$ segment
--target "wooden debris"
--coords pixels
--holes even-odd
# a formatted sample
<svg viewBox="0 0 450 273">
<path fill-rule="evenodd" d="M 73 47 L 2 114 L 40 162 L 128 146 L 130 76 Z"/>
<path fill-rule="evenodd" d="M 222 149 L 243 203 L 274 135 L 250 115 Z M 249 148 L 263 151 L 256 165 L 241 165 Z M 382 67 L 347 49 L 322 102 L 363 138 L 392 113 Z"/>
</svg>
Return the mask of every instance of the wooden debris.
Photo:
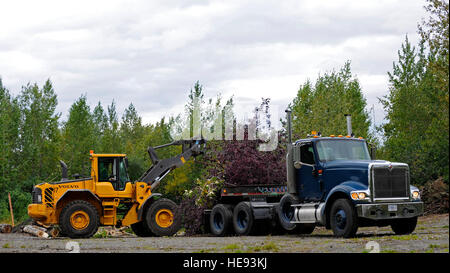
<svg viewBox="0 0 450 273">
<path fill-rule="evenodd" d="M 58 229 L 54 227 L 52 229 L 51 227 L 48 231 L 49 235 L 53 238 L 58 237 L 60 232 L 59 229 Z"/>
<path fill-rule="evenodd" d="M 9 205 L 11 217 L 12 225 L 13 228 L 15 226 L 14 221 L 14 217 L 12 204 L 11 197 L 10 193 L 8 193 Z"/>
<path fill-rule="evenodd" d="M 0 224 L 0 232 L 3 233 L 11 233 L 12 229 L 12 226 L 8 224 Z"/>
<path fill-rule="evenodd" d="M 43 231 L 43 232 L 47 232 L 47 228 L 36 225 L 32 225 L 32 227 Z"/>
<path fill-rule="evenodd" d="M 47 229 L 49 229 L 51 226 L 52 225 L 48 225 L 44 224 L 40 221 L 36 221 L 36 224 Z"/>
<path fill-rule="evenodd" d="M 36 226 L 27 225 L 23 228 L 23 232 L 25 232 L 36 236 L 42 238 L 47 238 L 50 236 L 46 232 L 38 228 L 36 228 Z"/>
<path fill-rule="evenodd" d="M 113 227 L 105 226 L 107 227 L 103 227 L 103 229 L 108 237 L 125 237 L 132 236 L 134 235 L 125 231 L 128 227 L 123 227 L 118 229 Z"/>
<path fill-rule="evenodd" d="M 14 226 L 12 229 L 12 233 L 15 233 L 22 232 L 24 226 L 33 224 L 33 220 L 30 218 L 27 219 L 23 222 L 19 224 Z"/>
</svg>

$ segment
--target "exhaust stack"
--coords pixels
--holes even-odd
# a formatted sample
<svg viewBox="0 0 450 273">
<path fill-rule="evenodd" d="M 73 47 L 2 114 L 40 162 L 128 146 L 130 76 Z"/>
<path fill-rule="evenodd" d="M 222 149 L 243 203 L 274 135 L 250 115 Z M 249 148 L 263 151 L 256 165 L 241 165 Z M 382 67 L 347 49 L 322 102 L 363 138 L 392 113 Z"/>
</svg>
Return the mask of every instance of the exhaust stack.
<svg viewBox="0 0 450 273">
<path fill-rule="evenodd" d="M 289 109 L 285 110 L 285 111 L 287 115 L 287 126 L 288 140 L 288 144 L 291 145 L 292 143 L 292 136 L 291 119 L 291 110 L 287 110 Z"/>
<path fill-rule="evenodd" d="M 293 163 L 294 163 L 293 159 L 293 151 L 292 136 L 291 115 L 291 110 L 286 109 L 288 110 L 285 111 L 287 115 L 287 131 L 288 137 L 287 146 L 286 162 L 287 180 L 287 187 L 288 193 L 292 194 L 296 194 L 297 193 L 296 182 L 296 174 Z"/>
<path fill-rule="evenodd" d="M 68 169 L 66 163 L 61 160 L 59 160 L 61 166 L 62 172 L 62 181 L 68 180 L 68 171 L 67 171 Z"/>
<path fill-rule="evenodd" d="M 350 114 L 346 114 L 343 116 L 346 116 L 347 122 L 347 135 L 349 136 L 353 136 L 352 127 L 351 119 L 351 115 Z"/>
</svg>

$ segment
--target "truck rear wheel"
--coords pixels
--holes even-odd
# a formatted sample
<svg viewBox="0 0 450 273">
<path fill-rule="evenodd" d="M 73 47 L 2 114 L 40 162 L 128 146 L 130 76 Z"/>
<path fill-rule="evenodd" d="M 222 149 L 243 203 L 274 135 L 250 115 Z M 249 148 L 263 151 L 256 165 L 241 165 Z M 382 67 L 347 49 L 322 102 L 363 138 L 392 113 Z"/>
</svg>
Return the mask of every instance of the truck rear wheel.
<svg viewBox="0 0 450 273">
<path fill-rule="evenodd" d="M 286 232 L 291 233 L 296 233 L 297 231 L 297 224 L 291 223 L 290 221 L 295 218 L 294 217 L 295 208 L 291 206 L 298 203 L 298 200 L 294 195 L 290 194 L 286 194 L 281 198 L 280 202 L 277 207 L 277 220 L 279 224 Z"/>
<path fill-rule="evenodd" d="M 233 226 L 235 231 L 237 235 L 248 235 L 252 233 L 254 228 L 254 218 L 252 210 L 248 202 L 241 202 L 234 208 L 233 215 Z"/>
<path fill-rule="evenodd" d="M 332 205 L 330 212 L 330 224 L 334 234 L 337 237 L 342 237 L 347 238 L 354 237 L 356 233 L 358 228 L 357 217 L 352 204 L 348 199 L 337 199 Z"/>
<path fill-rule="evenodd" d="M 395 234 L 402 235 L 408 234 L 412 233 L 415 229 L 417 224 L 417 221 L 418 217 L 413 217 L 411 218 L 397 219 L 392 222 L 391 227 Z"/>
<path fill-rule="evenodd" d="M 210 229 L 211 233 L 217 236 L 223 236 L 227 235 L 230 231 L 230 228 L 232 224 L 233 218 L 233 214 L 232 212 L 226 205 L 222 204 L 218 204 L 213 207 L 213 208 L 211 212 L 209 221 L 210 225 Z"/>
<path fill-rule="evenodd" d="M 162 198 L 152 203 L 147 211 L 146 217 L 145 221 L 147 222 L 143 225 L 147 225 L 150 228 L 151 232 L 158 236 L 171 236 L 175 234 L 179 229 L 181 225 L 181 218 L 177 210 L 177 205 L 172 201 L 168 199 Z"/>
<path fill-rule="evenodd" d="M 96 208 L 90 203 L 86 201 L 82 200 L 78 200 L 70 203 L 63 208 L 60 214 L 59 221 L 60 223 L 61 233 L 71 238 L 88 238 L 93 236 L 97 232 L 99 225 L 99 216 Z"/>
</svg>

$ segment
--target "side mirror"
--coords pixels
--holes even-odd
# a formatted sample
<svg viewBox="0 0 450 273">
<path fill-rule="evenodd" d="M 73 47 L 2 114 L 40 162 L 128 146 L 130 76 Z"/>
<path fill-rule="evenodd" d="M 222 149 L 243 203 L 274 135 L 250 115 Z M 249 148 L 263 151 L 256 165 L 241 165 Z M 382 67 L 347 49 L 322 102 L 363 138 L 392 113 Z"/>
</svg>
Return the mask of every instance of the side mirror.
<svg viewBox="0 0 450 273">
<path fill-rule="evenodd" d="M 301 158 L 300 145 L 296 145 L 294 146 L 293 147 L 293 164 L 296 169 L 300 169 L 302 165 L 301 160 Z"/>
</svg>

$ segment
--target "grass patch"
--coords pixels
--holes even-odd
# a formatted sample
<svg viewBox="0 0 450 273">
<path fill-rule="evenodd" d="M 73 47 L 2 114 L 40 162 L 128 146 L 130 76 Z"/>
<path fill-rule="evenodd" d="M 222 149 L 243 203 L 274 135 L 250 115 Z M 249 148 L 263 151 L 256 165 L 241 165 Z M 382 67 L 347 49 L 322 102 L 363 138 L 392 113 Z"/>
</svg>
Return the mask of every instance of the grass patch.
<svg viewBox="0 0 450 273">
<path fill-rule="evenodd" d="M 263 250 L 270 251 L 278 251 L 279 249 L 279 247 L 273 242 L 267 242 L 269 243 L 265 243 L 262 247 Z"/>
<path fill-rule="evenodd" d="M 106 231 L 107 230 L 102 230 L 104 229 L 100 230 L 95 234 L 94 233 L 93 238 L 108 238 L 110 237 Z"/>
<path fill-rule="evenodd" d="M 4 248 L 10 248 L 12 247 L 8 244 L 10 243 L 6 243 L 1 247 Z"/>
<path fill-rule="evenodd" d="M 410 234 L 408 235 L 396 235 L 391 237 L 392 240 L 398 240 L 402 241 L 413 240 L 419 240 L 419 239 L 418 235 L 414 234 Z"/>
<path fill-rule="evenodd" d="M 213 249 L 201 249 L 197 251 L 193 252 L 196 253 L 208 253 L 215 252 L 216 248 L 211 248 Z"/>
<path fill-rule="evenodd" d="M 398 253 L 398 251 L 387 249 L 385 250 L 381 250 L 380 253 Z"/>
<path fill-rule="evenodd" d="M 221 248 L 224 250 L 235 250 L 240 249 L 240 246 L 239 245 L 234 243 L 235 244 L 231 244 L 224 246 L 226 247 Z"/>
<path fill-rule="evenodd" d="M 267 242 L 260 246 L 249 247 L 249 251 L 253 252 L 268 251 L 276 252 L 280 249 L 279 248 L 274 242 Z"/>
<path fill-rule="evenodd" d="M 143 248 L 141 249 L 148 250 L 155 250 L 159 249 L 152 246 L 144 246 L 140 248 Z"/>
</svg>

